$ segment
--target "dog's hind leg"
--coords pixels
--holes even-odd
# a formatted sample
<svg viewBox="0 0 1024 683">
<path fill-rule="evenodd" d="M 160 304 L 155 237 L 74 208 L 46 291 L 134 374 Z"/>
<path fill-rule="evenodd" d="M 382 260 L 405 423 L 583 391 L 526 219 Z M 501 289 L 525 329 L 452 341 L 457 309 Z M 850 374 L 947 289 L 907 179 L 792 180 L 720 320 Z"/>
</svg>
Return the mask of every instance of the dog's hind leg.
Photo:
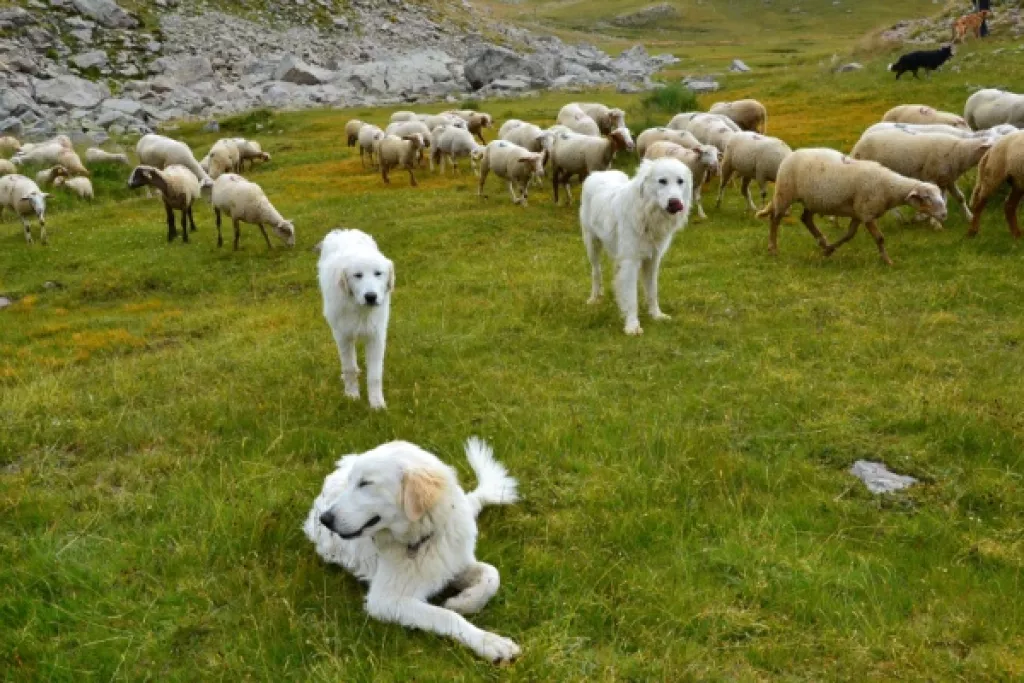
<svg viewBox="0 0 1024 683">
<path fill-rule="evenodd" d="M 374 409 L 382 409 L 386 408 L 382 387 L 383 365 L 386 343 L 386 339 L 382 337 L 372 337 L 367 340 L 365 355 L 367 378 L 367 392 L 370 406 Z"/>
<path fill-rule="evenodd" d="M 643 261 L 641 265 L 649 313 L 653 320 L 669 320 L 671 317 L 661 311 L 658 298 L 658 276 L 660 268 L 660 256 L 656 255 L 653 258 Z"/>
<path fill-rule="evenodd" d="M 624 260 L 618 263 L 615 282 L 615 289 L 618 305 L 625 319 L 625 325 L 624 330 L 627 335 L 638 335 L 643 333 L 638 318 L 638 300 L 637 291 L 640 263 L 634 260 Z"/>
<path fill-rule="evenodd" d="M 500 576 L 497 569 L 491 565 L 484 563 L 478 562 L 456 577 L 453 586 L 460 592 L 444 602 L 443 607 L 464 615 L 477 613 L 484 608 L 500 587 Z"/>
<path fill-rule="evenodd" d="M 601 261 L 601 245 L 598 239 L 584 226 L 583 231 L 583 238 L 589 261 L 590 261 L 592 273 L 592 280 L 591 295 L 586 304 L 592 305 L 598 303 L 603 295 L 603 279 Z"/>
<path fill-rule="evenodd" d="M 358 378 L 359 371 L 354 337 L 344 337 L 335 332 L 335 339 L 339 353 L 342 370 L 342 378 L 345 389 L 345 393 L 349 398 L 358 399 L 360 395 Z"/>
</svg>

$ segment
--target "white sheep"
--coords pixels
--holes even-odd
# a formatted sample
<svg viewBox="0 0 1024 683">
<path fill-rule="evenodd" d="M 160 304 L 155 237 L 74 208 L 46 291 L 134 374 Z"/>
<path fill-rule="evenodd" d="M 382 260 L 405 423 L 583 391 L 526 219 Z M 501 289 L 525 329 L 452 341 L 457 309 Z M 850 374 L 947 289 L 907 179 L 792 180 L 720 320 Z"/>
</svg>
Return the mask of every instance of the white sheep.
<svg viewBox="0 0 1024 683">
<path fill-rule="evenodd" d="M 908 134 L 941 134 L 950 135 L 961 138 L 983 138 L 987 137 L 998 138 L 1010 132 L 1006 127 L 1001 126 L 991 129 L 973 131 L 944 124 L 914 124 L 890 122 L 878 122 L 865 129 L 864 134 L 874 133 L 882 131 L 901 131 Z"/>
<path fill-rule="evenodd" d="M 617 151 L 634 149 L 634 145 L 628 128 L 614 129 L 607 137 L 595 137 L 581 134 L 563 133 L 556 136 L 551 151 L 551 165 L 554 203 L 558 204 L 558 191 L 560 185 L 564 187 L 568 198 L 568 205 L 572 204 L 570 181 L 573 176 L 578 176 L 582 182 L 591 172 L 608 170 Z"/>
<path fill-rule="evenodd" d="M 57 177 L 54 182 L 54 187 L 65 187 L 80 198 L 91 200 L 94 198 L 94 193 L 93 186 L 89 178 L 83 177 L 71 177 L 73 178 Z"/>
<path fill-rule="evenodd" d="M 545 130 L 534 124 L 515 119 L 510 119 L 499 129 L 499 139 L 503 139 L 533 152 L 544 154 L 544 164 L 546 165 L 549 159 L 555 135 L 551 130 Z M 536 176 L 532 182 L 539 183 L 540 179 Z M 565 132 L 571 132 L 566 127 Z"/>
<path fill-rule="evenodd" d="M 36 173 L 35 180 L 36 184 L 41 187 L 46 187 L 52 185 L 57 178 L 66 177 L 70 175 L 67 169 L 58 164 L 50 168 L 42 170 Z"/>
<path fill-rule="evenodd" d="M 366 160 L 368 157 L 370 169 L 375 166 L 375 157 L 377 144 L 385 137 L 384 131 L 375 125 L 367 124 L 360 129 L 357 140 L 360 154 L 361 165 L 364 169 L 368 166 Z"/>
<path fill-rule="evenodd" d="M 0 136 L 0 155 L 12 153 L 17 153 L 21 148 L 20 142 L 15 138 L 11 136 Z"/>
<path fill-rule="evenodd" d="M 424 146 L 417 151 L 417 165 L 422 165 L 422 161 L 424 153 L 423 150 L 430 148 L 431 131 L 433 129 L 427 125 L 424 120 L 401 122 L 389 124 L 385 131 L 386 135 L 402 138 L 416 134 L 419 134 Z M 445 119 L 440 122 L 449 125 L 457 125 L 456 119 Z M 458 124 L 463 124 L 462 120 L 458 118 Z"/>
<path fill-rule="evenodd" d="M 639 157 L 644 157 L 649 146 L 656 142 L 663 141 L 671 142 L 688 149 L 695 149 L 703 144 L 693 134 L 686 131 L 673 129 L 665 127 L 648 128 L 639 134 L 636 140 L 636 152 Z M 699 179 L 695 177 L 695 183 L 700 183 Z"/>
<path fill-rule="evenodd" d="M 430 134 L 428 147 L 430 151 L 428 155 L 430 170 L 433 172 L 441 169 L 442 159 L 442 152 L 440 148 L 440 139 L 445 132 L 454 127 L 449 124 L 442 124 L 433 128 Z"/>
<path fill-rule="evenodd" d="M 206 157 L 200 162 L 200 166 L 208 172 L 210 178 L 215 180 L 221 175 L 239 170 L 241 158 L 237 143 L 232 139 L 219 139 L 214 143 Z"/>
<path fill-rule="evenodd" d="M 687 112 L 675 115 L 667 125 L 668 128 L 679 130 L 691 130 L 691 125 L 696 122 L 706 125 L 714 123 L 718 123 L 727 127 L 736 132 L 742 131 L 738 124 L 728 117 L 723 115 L 701 112 Z"/>
<path fill-rule="evenodd" d="M 917 104 L 895 106 L 887 111 L 881 121 L 888 122 L 919 124 L 944 124 L 965 129 L 969 128 L 964 118 L 954 113 L 940 111 L 930 106 Z"/>
<path fill-rule="evenodd" d="M 441 154 L 441 173 L 443 174 L 446 160 L 452 165 L 453 174 L 458 172 L 457 159 L 462 158 L 469 158 L 474 172 L 476 171 L 476 164 L 474 160 L 474 154 L 480 147 L 474 136 L 469 130 L 460 127 L 448 126 L 437 141 Z"/>
<path fill-rule="evenodd" d="M 716 206 L 720 206 L 728 183 L 734 174 L 742 179 L 740 190 L 750 210 L 755 212 L 759 209 L 754 204 L 750 194 L 750 185 L 752 181 L 757 181 L 761 195 L 761 204 L 765 205 L 767 198 L 767 183 L 776 181 L 779 167 L 785 158 L 792 153 L 792 149 L 781 139 L 762 135 L 755 133 L 746 132 L 732 135 L 727 144 L 722 164 L 720 189 Z"/>
<path fill-rule="evenodd" d="M 391 123 L 421 120 L 419 115 L 414 112 L 402 110 L 404 111 L 397 111 L 392 114 L 389 121 Z"/>
<path fill-rule="evenodd" d="M 466 128 L 467 124 L 465 120 L 460 117 L 453 114 L 444 113 L 433 115 L 428 115 L 422 118 L 420 122 L 425 125 L 428 131 L 431 131 L 439 125 L 446 125 L 456 127 Z M 397 127 L 401 124 L 390 124 Z M 411 131 L 415 133 L 420 131 Z"/>
<path fill-rule="evenodd" d="M 0 176 L 3 176 L 11 174 L 16 174 L 18 170 L 14 163 L 6 159 L 0 159 Z"/>
<path fill-rule="evenodd" d="M 199 199 L 202 187 L 199 179 L 189 167 L 179 164 L 170 164 L 162 169 L 146 165 L 139 165 L 133 170 L 128 182 L 129 188 L 152 187 L 158 191 L 165 205 L 168 228 L 168 242 L 173 241 L 177 234 L 175 224 L 174 210 L 181 211 L 182 241 L 188 243 L 189 223 L 192 231 L 196 230 L 192 209 L 193 204 Z"/>
<path fill-rule="evenodd" d="M 668 140 L 660 140 L 652 143 L 646 148 L 644 158 L 652 160 L 665 157 L 674 158 L 680 161 L 690 169 L 694 179 L 692 195 L 693 204 L 697 207 L 699 218 L 706 219 L 706 215 L 702 205 L 702 183 L 709 177 L 719 172 L 718 150 L 711 145 L 701 145 L 695 149 L 689 149 Z"/>
<path fill-rule="evenodd" d="M 908 135 L 900 131 L 879 131 L 872 133 L 865 133 L 854 147 L 850 157 L 875 161 L 904 176 L 932 183 L 954 195 L 962 206 L 968 221 L 973 219 L 966 200 L 956 182 L 964 173 L 978 164 L 983 156 L 992 146 L 992 140 L 988 138 L 962 138 L 941 134 L 922 134 Z"/>
<path fill-rule="evenodd" d="M 577 103 L 571 103 L 562 107 L 558 114 L 557 123 L 565 126 L 576 133 L 589 136 L 598 137 L 601 135 L 600 127 L 596 121 L 584 112 L 584 111 Z"/>
<path fill-rule="evenodd" d="M 982 89 L 971 95 L 966 102 L 964 117 L 971 128 L 976 130 L 989 128 L 1002 124 L 1009 124 L 1019 128 L 1024 128 L 1024 95 L 995 89 Z"/>
<path fill-rule="evenodd" d="M 239 156 L 239 171 L 244 171 L 246 161 L 250 162 L 250 168 L 254 167 L 256 161 L 267 162 L 271 161 L 271 155 L 263 151 L 260 142 L 243 138 L 231 138 L 238 150 Z"/>
<path fill-rule="evenodd" d="M 801 220 L 817 241 L 826 256 L 854 237 L 860 224 L 864 223 L 876 242 L 881 257 L 886 264 L 893 264 L 884 247 L 884 238 L 877 225 L 877 220 L 892 208 L 907 204 L 941 221 L 946 217 L 946 205 L 941 190 L 933 184 L 902 176 L 875 162 L 855 160 L 832 149 L 808 148 L 794 151 L 780 165 L 772 202 L 756 215 L 760 218 L 770 217 L 769 251 L 776 254 L 779 225 L 793 203 L 800 202 L 804 207 Z M 816 214 L 851 218 L 848 233 L 830 245 L 812 220 Z"/>
<path fill-rule="evenodd" d="M 533 177 L 544 177 L 544 154 L 532 152 L 505 140 L 495 140 L 482 149 L 480 156 L 480 173 L 478 189 L 478 196 L 486 198 L 483 192 L 484 185 L 489 172 L 493 170 L 497 176 L 507 181 L 513 203 L 526 207 L 528 200 L 528 187 Z"/>
<path fill-rule="evenodd" d="M 63 151 L 73 150 L 70 138 L 65 135 L 59 135 L 52 139 L 41 143 L 27 143 L 22 145 L 20 151 L 11 159 L 16 165 L 31 164 L 38 164 L 50 166 L 59 163 L 58 158 Z"/>
<path fill-rule="evenodd" d="M 493 123 L 493 119 L 490 114 L 473 110 L 451 110 L 445 113 L 457 116 L 464 120 L 467 128 L 481 143 L 486 144 L 486 141 L 483 135 L 483 129 L 492 127 Z"/>
<path fill-rule="evenodd" d="M 1004 214 L 1013 237 L 1019 239 L 1021 235 L 1016 212 L 1024 195 L 1024 130 L 999 139 L 980 162 L 978 181 L 972 194 L 971 201 L 973 216 L 972 224 L 967 234 L 970 238 L 976 236 L 979 230 L 981 216 L 985 206 L 992 194 L 1008 180 L 1011 188 L 1004 206 Z"/>
<path fill-rule="evenodd" d="M 417 186 L 417 182 L 413 172 L 417 159 L 425 145 L 422 135 L 418 133 L 413 133 L 402 137 L 387 135 L 378 143 L 379 164 L 383 181 L 390 184 L 389 174 L 390 168 L 399 167 L 404 168 L 409 172 L 411 186 Z"/>
<path fill-rule="evenodd" d="M 136 153 L 139 159 L 140 166 L 150 166 L 157 169 L 163 169 L 172 165 L 179 165 L 183 166 L 193 173 L 200 183 L 201 187 L 211 187 L 213 182 L 206 170 L 202 168 L 194 156 L 191 149 L 185 143 L 157 134 L 148 134 L 141 137 L 136 146 Z"/>
<path fill-rule="evenodd" d="M 18 174 L 13 174 L 0 177 L 0 214 L 6 208 L 12 208 L 22 221 L 26 243 L 33 243 L 28 216 L 35 214 L 38 219 L 40 228 L 40 241 L 45 244 L 48 240 L 45 219 L 46 199 L 50 195 L 41 191 L 39 187 L 29 178 Z"/>
<path fill-rule="evenodd" d="M 347 146 L 351 147 L 355 146 L 358 140 L 358 136 L 360 129 L 368 124 L 358 119 L 352 119 L 347 122 L 345 127 L 347 142 Z"/>
<path fill-rule="evenodd" d="M 702 143 L 715 146 L 723 157 L 729 141 L 733 136 L 741 132 L 735 129 L 735 125 L 730 121 L 730 125 L 725 123 L 724 117 L 704 115 L 693 119 L 690 123 L 688 131 Z"/>
<path fill-rule="evenodd" d="M 85 154 L 85 160 L 87 164 L 110 163 L 115 163 L 125 165 L 130 163 L 127 154 L 123 153 L 110 153 L 98 148 L 88 148 Z"/>
<path fill-rule="evenodd" d="M 240 235 L 240 222 L 258 225 L 266 241 L 268 250 L 272 247 L 265 225 L 270 225 L 276 235 L 290 247 L 295 245 L 295 229 L 292 221 L 284 219 L 271 203 L 260 186 L 236 174 L 223 174 L 215 182 L 212 190 L 211 203 L 214 209 L 218 234 L 218 248 L 223 246 L 221 227 L 222 213 L 226 213 L 233 221 L 234 235 L 234 249 L 238 250 Z"/>
<path fill-rule="evenodd" d="M 613 130 L 626 127 L 625 118 L 625 114 L 622 109 L 614 108 L 610 108 L 603 104 L 599 103 L 577 103 L 579 107 L 583 112 L 597 123 L 599 129 L 601 134 L 606 135 Z"/>
<path fill-rule="evenodd" d="M 735 122 L 741 130 L 762 133 L 766 133 L 767 125 L 767 109 L 762 103 L 754 99 L 742 99 L 737 101 L 715 103 L 709 108 L 709 113 L 724 116 Z"/>
</svg>

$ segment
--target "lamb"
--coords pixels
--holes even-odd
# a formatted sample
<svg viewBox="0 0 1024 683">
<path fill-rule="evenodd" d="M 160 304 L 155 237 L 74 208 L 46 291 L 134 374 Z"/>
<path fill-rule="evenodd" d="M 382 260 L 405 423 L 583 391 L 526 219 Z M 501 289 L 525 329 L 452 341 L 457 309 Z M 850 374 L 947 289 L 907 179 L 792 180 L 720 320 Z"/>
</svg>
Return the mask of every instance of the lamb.
<svg viewBox="0 0 1024 683">
<path fill-rule="evenodd" d="M 57 178 L 69 176 L 68 170 L 59 164 L 52 167 L 38 172 L 35 177 L 35 181 L 38 186 L 43 187 L 52 185 Z"/>
<path fill-rule="evenodd" d="M 58 158 L 62 152 L 73 150 L 70 138 L 64 135 L 59 135 L 54 138 L 43 143 L 22 145 L 21 150 L 11 159 L 16 165 L 33 164 L 40 164 L 50 166 L 60 163 Z"/>
<path fill-rule="evenodd" d="M 92 200 L 94 197 L 94 192 L 92 184 L 88 177 L 73 177 L 71 178 L 59 177 L 54 180 L 54 187 L 65 187 L 79 197 L 85 199 Z"/>
<path fill-rule="evenodd" d="M 237 143 L 232 139 L 221 139 L 215 142 L 206 158 L 200 164 L 208 173 L 210 178 L 215 180 L 221 175 L 239 170 L 241 160 L 241 156 Z M 204 166 L 203 162 L 209 164 Z"/>
<path fill-rule="evenodd" d="M 176 238 L 174 210 L 181 210 L 182 241 L 188 244 L 189 222 L 192 232 L 196 230 L 192 209 L 193 204 L 200 196 L 202 187 L 200 181 L 191 169 L 181 164 L 170 164 L 162 169 L 146 165 L 139 165 L 133 170 L 128 182 L 129 188 L 136 189 L 143 186 L 156 188 L 164 201 L 168 227 L 168 243 Z"/>
<path fill-rule="evenodd" d="M 486 140 L 483 136 L 483 129 L 493 126 L 493 119 L 490 114 L 479 112 L 472 110 L 452 110 L 444 113 L 455 115 L 465 121 L 466 126 L 470 133 L 480 140 L 482 144 L 486 144 Z"/>
<path fill-rule="evenodd" d="M 614 129 L 607 137 L 595 137 L 579 134 L 563 133 L 555 138 L 551 152 L 553 199 L 557 205 L 559 185 L 564 185 L 570 206 L 573 203 L 569 182 L 574 174 L 584 181 L 590 173 L 609 169 L 616 152 L 622 150 L 630 150 L 634 148 L 634 143 L 627 128 Z"/>
<path fill-rule="evenodd" d="M 0 154 L 17 153 L 21 148 L 21 144 L 16 138 L 9 136 L 0 136 Z"/>
<path fill-rule="evenodd" d="M 377 146 L 380 140 L 384 139 L 385 134 L 383 130 L 376 126 L 371 124 L 366 124 L 359 130 L 357 141 L 359 149 L 361 164 L 364 169 L 366 168 L 366 159 L 368 156 L 370 168 L 373 168 L 375 164 L 374 160 Z"/>
<path fill-rule="evenodd" d="M 639 157 L 644 158 L 648 147 L 656 142 L 663 141 L 671 142 L 687 149 L 696 149 L 703 144 L 687 131 L 677 130 L 664 127 L 645 129 L 636 139 L 636 151 Z M 699 179 L 695 175 L 695 183 L 700 183 Z"/>
<path fill-rule="evenodd" d="M 742 130 L 762 133 L 766 133 L 767 123 L 767 109 L 763 104 L 754 99 L 742 99 L 730 102 L 719 102 L 711 106 L 709 113 L 725 116 L 735 122 Z"/>
<path fill-rule="evenodd" d="M 458 171 L 457 161 L 461 156 L 470 158 L 471 166 L 475 173 L 476 165 L 474 158 L 474 154 L 480 147 L 470 130 L 458 127 L 447 127 L 439 139 L 438 146 L 442 155 L 441 164 L 441 172 L 444 173 L 445 160 L 451 162 L 453 173 Z"/>
<path fill-rule="evenodd" d="M 749 188 L 752 181 L 756 180 L 761 192 L 761 204 L 765 205 L 767 198 L 767 183 L 776 181 L 779 168 L 784 159 L 793 151 L 782 139 L 751 133 L 740 133 L 732 135 L 728 142 L 722 164 L 722 174 L 718 198 L 716 206 L 720 206 L 728 183 L 734 173 L 742 179 L 741 194 L 746 198 L 748 207 L 754 212 L 758 210 L 752 200 Z"/>
<path fill-rule="evenodd" d="M 978 164 L 982 157 L 993 145 L 989 138 L 961 138 L 940 134 L 928 134 L 908 135 L 899 131 L 880 131 L 863 135 L 849 155 L 854 158 L 875 161 L 904 176 L 932 183 L 954 195 L 962 206 L 968 221 L 973 219 L 966 200 L 956 183 L 960 176 Z"/>
<path fill-rule="evenodd" d="M 820 148 L 807 148 L 794 151 L 780 164 L 773 201 L 756 215 L 760 218 L 770 217 L 769 251 L 777 254 L 777 240 L 779 225 L 793 203 L 800 202 L 804 207 L 801 220 L 817 241 L 826 256 L 854 237 L 860 224 L 864 223 L 876 241 L 882 260 L 891 265 L 877 221 L 886 211 L 906 203 L 941 221 L 946 217 L 946 205 L 941 190 L 933 184 L 904 177 L 875 162 L 855 160 L 832 149 Z M 812 220 L 815 214 L 852 218 L 847 234 L 830 245 Z"/>
<path fill-rule="evenodd" d="M 486 198 L 482 191 L 489 172 L 492 168 L 497 176 L 507 181 L 513 202 L 526 208 L 528 199 L 528 187 L 532 179 L 536 177 L 542 178 L 544 174 L 544 153 L 531 152 L 506 140 L 495 140 L 483 148 L 480 160 L 480 173 L 478 189 L 478 196 Z M 519 194 L 515 191 L 518 186 Z"/>
<path fill-rule="evenodd" d="M 1024 128 L 1024 95 L 993 89 L 982 89 L 971 95 L 966 102 L 964 116 L 971 128 L 977 130 L 994 127 L 1003 124 L 1009 124 L 1019 128 Z"/>
<path fill-rule="evenodd" d="M 148 166 L 158 169 L 164 169 L 169 166 L 174 165 L 184 166 L 198 179 L 202 187 L 212 187 L 213 180 L 196 160 L 191 150 L 185 143 L 156 134 L 148 134 L 141 137 L 136 146 L 136 153 L 139 159 L 140 166 Z"/>
<path fill-rule="evenodd" d="M 1024 130 L 1004 137 L 997 141 L 981 161 L 978 176 L 978 180 L 971 198 L 973 217 L 972 223 L 967 235 L 974 238 L 979 232 L 981 215 L 987 202 L 995 191 L 1008 180 L 1011 190 L 1004 205 L 1004 212 L 1011 234 L 1018 239 L 1022 236 L 1017 217 L 1017 210 L 1024 195 Z"/>
<path fill-rule="evenodd" d="M 85 160 L 87 164 L 114 163 L 125 165 L 129 165 L 129 160 L 127 154 L 121 153 L 110 153 L 98 148 L 88 148 L 86 152 Z"/>
<path fill-rule="evenodd" d="M 929 106 L 916 104 L 895 106 L 884 115 L 882 121 L 891 122 L 917 124 L 944 124 L 964 129 L 969 129 L 967 123 L 964 118 L 952 113 L 939 111 Z"/>
<path fill-rule="evenodd" d="M 718 150 L 711 145 L 701 145 L 695 149 L 689 149 L 667 140 L 653 142 L 647 149 L 644 158 L 652 160 L 667 157 L 674 158 L 680 161 L 690 169 L 693 179 L 692 201 L 697 206 L 699 218 L 706 219 L 706 215 L 702 206 L 702 193 L 701 186 L 704 181 L 713 174 L 719 173 Z"/>
<path fill-rule="evenodd" d="M 233 221 L 234 235 L 234 249 L 238 250 L 240 235 L 240 221 L 258 225 L 266 241 L 268 249 L 273 249 L 264 224 L 270 225 L 277 236 L 289 247 L 293 247 L 295 243 L 295 229 L 292 221 L 284 219 L 271 203 L 260 186 L 247 180 L 238 174 L 222 174 L 214 183 L 211 200 L 214 210 L 218 235 L 218 248 L 223 246 L 221 227 L 222 213 L 226 213 Z"/>
<path fill-rule="evenodd" d="M 595 137 L 599 137 L 601 134 L 600 128 L 596 121 L 584 112 L 578 104 L 571 103 L 562 107 L 558 114 L 557 120 L 558 124 L 566 126 L 575 133 Z"/>
<path fill-rule="evenodd" d="M 360 129 L 367 125 L 366 123 L 358 119 L 352 119 L 347 122 L 345 127 L 347 142 L 347 146 L 351 147 L 355 146 L 358 140 L 358 136 Z"/>
<path fill-rule="evenodd" d="M 607 135 L 613 130 L 626 127 L 625 120 L 625 115 L 622 109 L 615 108 L 611 108 L 599 103 L 578 103 L 579 108 L 588 116 L 596 122 L 602 135 Z"/>
<path fill-rule="evenodd" d="M 417 183 L 413 172 L 418 156 L 425 145 L 423 137 L 418 132 L 401 137 L 389 135 L 380 140 L 378 147 L 380 168 L 382 177 L 385 183 L 390 184 L 389 173 L 391 168 L 400 166 L 408 171 L 410 178 L 410 184 L 415 187 Z"/>
<path fill-rule="evenodd" d="M 239 170 L 244 171 L 246 161 L 250 162 L 250 169 L 254 166 L 256 161 L 267 162 L 271 161 L 271 155 L 263 151 L 260 143 L 256 141 L 243 138 L 232 138 L 231 140 L 237 147 L 239 154 Z"/>
<path fill-rule="evenodd" d="M 12 208 L 21 219 L 23 225 L 26 242 L 32 244 L 32 238 L 30 224 L 27 217 L 33 214 L 37 216 L 40 227 L 40 239 L 45 245 L 48 241 L 45 218 L 46 200 L 50 195 L 41 191 L 39 187 L 30 178 L 17 174 L 13 174 L 0 177 L 0 214 L 7 207 Z"/>
<path fill-rule="evenodd" d="M 11 174 L 16 174 L 18 170 L 14 163 L 8 160 L 4 159 L 0 159 L 0 176 L 3 176 Z"/>
</svg>

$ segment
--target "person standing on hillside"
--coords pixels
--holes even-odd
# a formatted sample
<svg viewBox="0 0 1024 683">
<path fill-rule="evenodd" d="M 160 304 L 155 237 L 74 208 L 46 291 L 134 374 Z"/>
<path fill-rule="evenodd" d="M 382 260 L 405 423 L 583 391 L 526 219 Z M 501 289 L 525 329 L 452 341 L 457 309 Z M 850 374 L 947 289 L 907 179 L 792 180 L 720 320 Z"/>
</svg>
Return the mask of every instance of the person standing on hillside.
<svg viewBox="0 0 1024 683">
<path fill-rule="evenodd" d="M 976 12 L 986 10 L 991 12 L 991 0 L 975 0 L 974 4 Z M 987 22 L 987 17 L 983 21 L 980 28 L 980 33 L 981 37 L 986 37 L 989 33 Z"/>
</svg>

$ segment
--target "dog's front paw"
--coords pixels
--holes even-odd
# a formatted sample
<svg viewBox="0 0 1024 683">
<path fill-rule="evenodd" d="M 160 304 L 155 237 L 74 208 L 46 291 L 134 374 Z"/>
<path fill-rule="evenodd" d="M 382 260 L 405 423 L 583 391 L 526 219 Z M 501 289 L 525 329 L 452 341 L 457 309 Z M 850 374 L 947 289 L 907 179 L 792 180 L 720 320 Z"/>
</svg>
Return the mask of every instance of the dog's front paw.
<svg viewBox="0 0 1024 683">
<path fill-rule="evenodd" d="M 521 653 L 521 649 L 515 642 L 510 639 L 505 638 L 492 633 L 486 633 L 481 644 L 477 649 L 477 653 L 483 658 L 488 660 L 497 665 L 508 664 L 512 662 L 519 657 Z"/>
<path fill-rule="evenodd" d="M 369 404 L 372 409 L 377 410 L 383 410 L 387 408 L 386 403 L 383 396 L 371 396 L 369 399 Z"/>
<path fill-rule="evenodd" d="M 657 321 L 666 321 L 671 320 L 671 316 L 664 313 L 660 311 L 656 311 L 651 313 L 651 319 Z"/>
<path fill-rule="evenodd" d="M 639 323 L 640 322 L 628 322 L 625 327 L 624 330 L 627 335 L 636 336 L 643 334 L 643 330 Z"/>
<path fill-rule="evenodd" d="M 358 386 L 354 388 L 346 387 L 344 392 L 346 397 L 357 401 L 360 397 L 360 392 Z"/>
</svg>

